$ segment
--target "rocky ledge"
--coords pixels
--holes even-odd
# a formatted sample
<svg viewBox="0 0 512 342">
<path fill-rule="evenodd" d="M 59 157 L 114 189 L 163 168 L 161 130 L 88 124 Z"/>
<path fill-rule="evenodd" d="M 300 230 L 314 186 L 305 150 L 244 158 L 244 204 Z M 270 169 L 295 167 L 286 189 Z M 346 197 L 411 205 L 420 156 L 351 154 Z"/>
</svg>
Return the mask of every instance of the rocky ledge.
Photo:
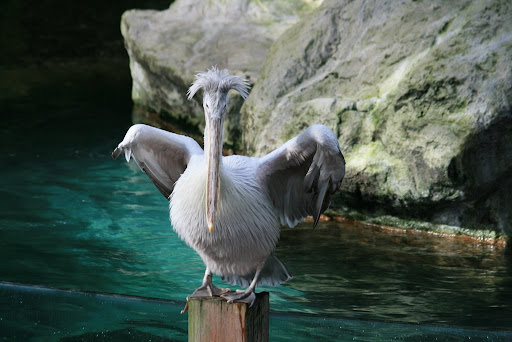
<svg viewBox="0 0 512 342">
<path fill-rule="evenodd" d="M 134 103 L 156 112 L 172 113 L 175 122 L 184 122 L 195 129 L 201 129 L 202 112 L 200 103 L 185 101 L 185 91 L 195 72 L 216 64 L 247 76 L 255 85 L 241 111 L 242 117 L 236 115 L 241 102 L 237 99 L 226 139 L 235 146 L 243 146 L 247 154 L 261 155 L 275 148 L 313 123 L 322 123 L 332 128 L 337 135 L 347 162 L 347 173 L 341 189 L 331 207 L 334 212 L 386 224 L 417 227 L 443 227 L 456 232 L 481 230 L 500 235 L 512 233 L 512 3 L 498 0 L 468 1 L 343 1 L 328 0 L 306 16 L 313 6 L 304 1 L 297 7 L 290 7 L 287 1 L 228 1 L 211 8 L 208 1 L 198 8 L 186 1 L 177 1 L 168 11 L 129 11 L 123 15 L 122 28 L 131 62 Z"/>
</svg>

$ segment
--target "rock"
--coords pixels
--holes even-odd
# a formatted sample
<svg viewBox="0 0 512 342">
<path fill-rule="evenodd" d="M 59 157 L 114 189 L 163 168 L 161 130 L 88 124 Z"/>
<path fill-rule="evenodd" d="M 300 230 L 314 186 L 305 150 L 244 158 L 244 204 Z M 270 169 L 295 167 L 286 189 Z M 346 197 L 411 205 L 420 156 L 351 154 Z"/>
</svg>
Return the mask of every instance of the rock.
<svg viewBox="0 0 512 342">
<path fill-rule="evenodd" d="M 491 230 L 512 235 L 512 112 L 512 3 L 498 0 L 486 1 L 344 1 L 326 0 L 320 7 L 289 29 L 272 45 L 267 59 L 248 100 L 242 108 L 243 144 L 249 154 L 261 155 L 275 148 L 313 123 L 324 123 L 336 132 L 347 163 L 347 174 L 334 205 L 372 217 L 394 216 L 456 227 Z"/>
<path fill-rule="evenodd" d="M 186 92 L 196 73 L 215 65 L 248 78 L 251 83 L 255 81 L 272 43 L 282 32 L 293 24 L 303 15 L 319 5 L 320 0 L 280 1 L 263 0 L 259 1 L 240 0 L 210 1 L 177 0 L 165 11 L 140 10 L 131 10 L 124 13 L 121 22 L 121 30 L 130 59 L 130 67 L 133 80 L 132 98 L 137 108 L 139 117 L 141 112 L 147 112 L 152 124 L 158 124 L 158 119 L 173 121 L 173 126 L 180 130 L 184 130 L 201 137 L 204 129 L 204 116 L 200 96 L 189 102 L 186 98 Z M 242 101 L 239 95 L 234 95 L 230 103 L 229 117 L 227 121 L 226 140 L 227 145 L 237 149 L 236 143 L 241 141 L 241 129 L 239 113 Z"/>
</svg>

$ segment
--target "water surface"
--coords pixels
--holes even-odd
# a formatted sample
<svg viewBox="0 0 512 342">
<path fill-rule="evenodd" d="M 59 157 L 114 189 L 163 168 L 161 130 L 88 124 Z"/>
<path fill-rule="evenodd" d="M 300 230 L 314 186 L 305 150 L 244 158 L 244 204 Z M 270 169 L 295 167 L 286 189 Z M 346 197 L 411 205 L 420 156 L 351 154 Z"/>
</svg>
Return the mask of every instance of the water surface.
<svg viewBox="0 0 512 342">
<path fill-rule="evenodd" d="M 172 301 L 94 293 L 72 292 L 32 286 L 0 283 L 0 307 L 7 306 L 15 309 L 8 312 L 0 312 L 0 339 L 29 341 L 187 341 L 187 316 L 179 314 L 181 305 Z M 364 341 L 373 342 L 402 340 L 411 341 L 466 341 L 503 342 L 512 340 L 512 333 L 441 327 L 425 325 L 388 323 L 374 321 L 327 318 L 303 314 L 272 313 L 270 317 L 270 341 Z"/>
<path fill-rule="evenodd" d="M 3 131 L 0 160 L 2 166 L 0 182 L 0 280 L 69 289 L 136 295 L 182 301 L 201 283 L 204 267 L 199 257 L 179 239 L 170 226 L 168 215 L 168 203 L 147 178 L 133 163 L 111 159 L 110 154 L 130 125 L 130 99 L 115 93 L 115 81 L 99 88 L 96 82 L 88 82 L 89 73 L 84 71 L 81 87 L 39 89 L 38 96 L 3 99 L 2 108 L 10 108 L 8 125 Z M 314 232 L 308 222 L 293 229 L 284 229 L 276 252 L 295 277 L 285 285 L 270 289 L 272 310 L 305 313 L 323 316 L 506 330 L 512 327 L 511 266 L 502 249 L 487 245 L 401 232 L 387 232 L 352 222 L 342 223 L 321 223 Z M 113 61 L 110 68 L 120 68 L 121 64 Z M 90 92 L 84 96 L 82 86 Z"/>
</svg>

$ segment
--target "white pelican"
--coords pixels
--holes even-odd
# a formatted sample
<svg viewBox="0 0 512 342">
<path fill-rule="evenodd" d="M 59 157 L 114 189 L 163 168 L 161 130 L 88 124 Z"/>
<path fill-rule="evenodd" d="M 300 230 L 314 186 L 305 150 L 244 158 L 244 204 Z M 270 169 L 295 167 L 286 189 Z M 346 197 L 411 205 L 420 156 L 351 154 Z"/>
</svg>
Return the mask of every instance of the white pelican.
<svg viewBox="0 0 512 342">
<path fill-rule="evenodd" d="M 139 166 L 149 177 L 160 191 L 170 202 L 170 217 L 172 226 L 181 239 L 198 253 L 207 267 L 202 284 L 191 296 L 222 296 L 230 302 L 239 301 L 252 304 L 255 299 L 255 286 L 266 284 L 274 286 L 286 282 L 291 276 L 285 265 L 273 254 L 280 234 L 280 223 L 293 227 L 308 215 L 313 215 L 315 228 L 321 214 L 329 205 L 331 196 L 338 188 L 345 174 L 345 162 L 336 137 L 330 129 L 322 125 L 314 125 L 266 156 L 259 158 L 236 155 L 222 156 L 224 122 L 227 111 L 228 91 L 233 89 L 239 92 L 243 98 L 247 99 L 249 86 L 243 79 L 213 67 L 205 72 L 199 73 L 187 93 L 190 100 L 199 89 L 204 89 L 203 101 L 206 123 L 204 138 L 204 151 L 192 138 L 140 124 L 132 126 L 127 132 L 123 140 L 112 153 L 114 160 L 123 152 L 128 162 L 132 156 Z M 248 287 L 243 291 L 232 292 L 228 289 L 215 287 L 212 283 L 212 274 L 217 274 L 230 283 Z"/>
</svg>

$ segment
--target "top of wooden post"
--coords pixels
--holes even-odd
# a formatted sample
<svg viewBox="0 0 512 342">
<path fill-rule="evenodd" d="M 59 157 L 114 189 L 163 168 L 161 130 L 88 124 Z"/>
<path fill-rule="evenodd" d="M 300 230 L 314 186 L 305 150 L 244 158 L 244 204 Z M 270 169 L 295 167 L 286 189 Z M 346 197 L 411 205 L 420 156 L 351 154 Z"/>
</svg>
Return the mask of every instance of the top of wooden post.
<svg viewBox="0 0 512 342">
<path fill-rule="evenodd" d="M 224 299 L 220 297 L 190 297 L 189 300 L 188 320 L 189 324 L 188 329 L 188 342 L 211 341 L 221 342 L 224 341 L 267 342 L 269 338 L 269 292 L 256 293 L 256 300 L 252 307 L 245 303 L 229 303 Z"/>
</svg>

